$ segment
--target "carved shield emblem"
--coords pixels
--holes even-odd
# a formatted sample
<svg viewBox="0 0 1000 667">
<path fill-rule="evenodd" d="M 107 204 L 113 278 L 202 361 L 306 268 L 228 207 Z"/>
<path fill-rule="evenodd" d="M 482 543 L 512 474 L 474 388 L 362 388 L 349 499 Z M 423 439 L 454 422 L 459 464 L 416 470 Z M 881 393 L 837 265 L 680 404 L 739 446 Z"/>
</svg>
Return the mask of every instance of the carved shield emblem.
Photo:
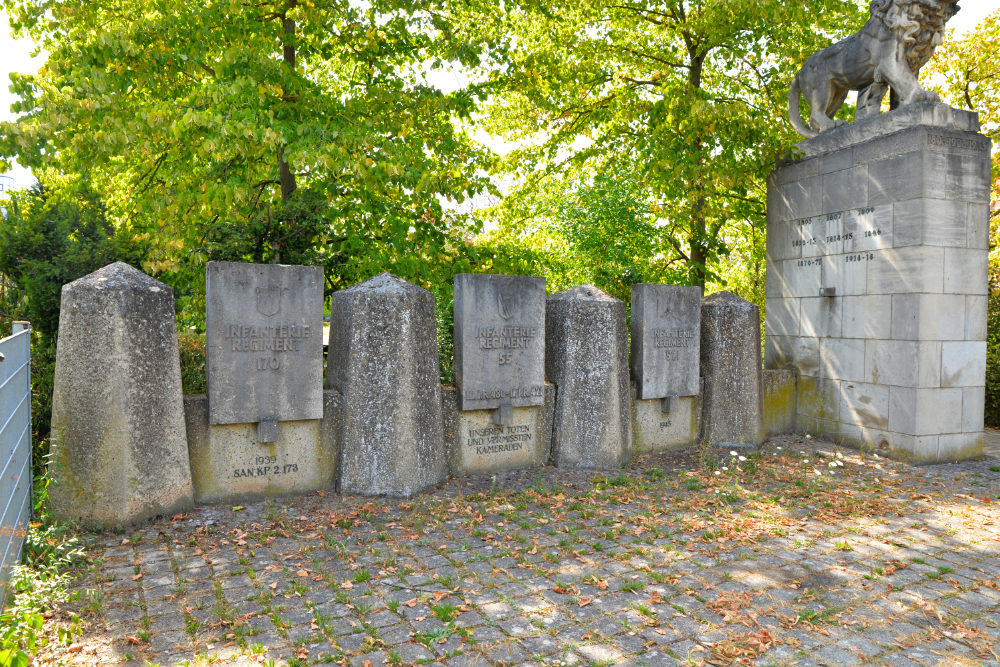
<svg viewBox="0 0 1000 667">
<path fill-rule="evenodd" d="M 269 286 L 265 287 L 256 287 L 256 304 L 258 312 L 263 315 L 269 317 L 279 312 L 280 308 L 281 296 L 282 290 L 280 286 Z"/>
<path fill-rule="evenodd" d="M 499 292 L 497 296 L 498 300 L 498 309 L 500 317 L 505 320 L 511 318 L 511 313 L 509 309 L 509 305 L 507 299 Z"/>
</svg>

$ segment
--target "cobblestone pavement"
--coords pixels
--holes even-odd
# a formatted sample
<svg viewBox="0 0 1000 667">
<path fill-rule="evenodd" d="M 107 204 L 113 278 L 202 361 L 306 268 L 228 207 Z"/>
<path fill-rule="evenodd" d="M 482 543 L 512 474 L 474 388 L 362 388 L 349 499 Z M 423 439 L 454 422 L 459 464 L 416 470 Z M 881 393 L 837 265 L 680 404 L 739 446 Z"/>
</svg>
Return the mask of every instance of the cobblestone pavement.
<svg viewBox="0 0 1000 667">
<path fill-rule="evenodd" d="M 931 665 L 1000 664 L 1000 459 L 916 468 L 805 438 L 786 436 L 770 441 L 758 456 L 719 451 L 715 470 L 684 454 L 640 457 L 622 474 L 544 469 L 452 481 L 433 492 L 407 501 L 348 498 L 329 493 L 237 506 L 204 508 L 125 534 L 94 534 L 76 599 L 47 622 L 61 625 L 78 613 L 84 630 L 72 645 L 38 656 L 42 664 L 147 664 L 302 665 L 329 662 L 357 665 L 618 664 Z"/>
</svg>

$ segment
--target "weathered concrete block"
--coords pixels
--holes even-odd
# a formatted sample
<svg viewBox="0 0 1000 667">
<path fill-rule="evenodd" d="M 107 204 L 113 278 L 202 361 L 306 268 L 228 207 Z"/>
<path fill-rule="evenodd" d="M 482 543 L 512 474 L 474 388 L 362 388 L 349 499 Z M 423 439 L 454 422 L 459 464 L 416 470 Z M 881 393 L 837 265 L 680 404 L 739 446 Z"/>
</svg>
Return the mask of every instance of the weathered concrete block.
<svg viewBox="0 0 1000 667">
<path fill-rule="evenodd" d="M 989 247 L 989 205 L 981 203 L 970 203 L 968 210 L 967 233 L 967 248 L 986 249 Z"/>
<path fill-rule="evenodd" d="M 943 283 L 945 248 L 923 245 L 883 250 L 867 262 L 867 271 L 868 294 L 891 294 L 911 292 L 941 292 Z"/>
<path fill-rule="evenodd" d="M 963 389 L 956 389 L 896 387 L 892 386 L 890 394 L 888 428 L 893 431 L 911 435 L 929 435 L 962 431 L 963 401 Z"/>
<path fill-rule="evenodd" d="M 834 297 L 825 297 L 816 296 L 808 298 L 801 298 L 800 303 L 800 319 L 801 323 L 800 335 L 810 337 L 840 337 L 842 333 L 843 301 Z"/>
<path fill-rule="evenodd" d="M 208 403 L 206 395 L 191 395 L 183 397 L 195 501 L 199 503 L 232 503 L 282 495 L 303 493 L 333 486 L 336 476 L 337 455 L 336 431 L 341 405 L 341 396 L 336 390 L 325 390 L 324 395 L 324 416 L 322 420 L 281 421 L 277 425 L 277 438 L 272 442 L 259 442 L 257 425 L 250 423 L 215 425 L 209 422 Z"/>
<path fill-rule="evenodd" d="M 866 349 L 864 340 L 837 338 L 819 338 L 821 370 L 823 377 L 835 379 L 853 381 L 863 381 L 865 377 L 865 359 Z"/>
<path fill-rule="evenodd" d="M 839 420 L 841 403 L 840 398 L 840 381 L 807 376 L 800 376 L 797 387 L 797 419 L 800 426 L 804 418 L 810 418 L 833 421 Z"/>
<path fill-rule="evenodd" d="M 896 203 L 893 208 L 893 247 L 899 247 L 922 244 L 936 246 L 967 247 L 968 204 L 960 201 L 929 199 L 922 198 Z"/>
<path fill-rule="evenodd" d="M 885 430 L 889 428 L 889 417 L 890 394 L 888 386 L 858 382 L 840 382 L 841 404 L 839 418 L 841 422 L 856 425 L 868 429 Z"/>
<path fill-rule="evenodd" d="M 823 213 L 827 214 L 841 212 L 847 209 L 867 206 L 868 196 L 868 173 L 867 166 L 863 165 L 826 173 L 823 177 Z"/>
<path fill-rule="evenodd" d="M 941 294 L 897 294 L 891 296 L 891 338 L 899 340 L 963 340 L 966 323 L 966 299 L 965 295 Z"/>
<path fill-rule="evenodd" d="M 941 342 L 882 340 L 867 340 L 865 344 L 865 374 L 864 381 L 876 384 L 916 387 L 941 387 Z"/>
<path fill-rule="evenodd" d="M 953 341 L 941 343 L 941 387 L 976 387 L 985 385 L 986 353 L 986 341 Z"/>
<path fill-rule="evenodd" d="M 624 466 L 631 456 L 631 419 L 625 303 L 589 285 L 570 289 L 548 296 L 546 302 L 546 375 L 556 386 L 556 403 L 553 427 L 552 461 L 558 467 L 613 468 Z"/>
<path fill-rule="evenodd" d="M 979 432 L 983 430 L 984 422 L 985 394 L 985 387 L 963 387 L 962 420 L 961 432 Z"/>
<path fill-rule="evenodd" d="M 682 449 L 697 442 L 700 431 L 701 400 L 699 396 L 683 396 L 672 402 L 671 412 L 664 412 L 664 399 L 634 399 L 632 403 L 632 420 L 633 454 Z"/>
<path fill-rule="evenodd" d="M 52 412 L 52 452 L 50 506 L 54 515 L 64 520 L 77 520 L 85 527 L 120 528 L 158 516 L 183 511 L 193 504 L 193 492 L 185 431 L 173 293 L 171 288 L 124 263 L 116 262 L 62 287 Z"/>
<path fill-rule="evenodd" d="M 555 400 L 555 386 L 545 384 L 545 403 L 540 406 L 513 407 L 509 424 L 497 424 L 495 410 L 458 410 L 458 390 L 453 387 L 442 387 L 442 406 L 444 425 L 444 437 L 448 454 L 449 470 L 453 475 L 482 474 L 544 466 L 550 457 Z"/>
<path fill-rule="evenodd" d="M 457 274 L 454 278 L 454 366 L 459 408 L 463 410 L 495 409 L 505 404 L 514 407 L 543 405 L 544 396 L 545 279 L 541 277 L 475 274 Z"/>
<path fill-rule="evenodd" d="M 797 398 L 797 375 L 794 369 L 772 369 L 763 371 L 763 418 L 765 433 L 769 435 L 789 433 L 795 432 L 796 424 Z"/>
<path fill-rule="evenodd" d="M 762 420 L 762 370 L 759 310 L 756 306 L 729 292 L 723 291 L 706 297 L 702 302 L 701 355 L 701 373 L 705 383 L 702 409 L 701 440 L 711 444 L 758 445 L 763 441 L 764 431 Z"/>
<path fill-rule="evenodd" d="M 340 454 L 339 487 L 342 493 L 407 497 L 441 482 L 446 477 L 447 468 L 442 426 L 438 351 L 433 297 L 430 292 L 385 273 L 332 295 L 331 328 L 327 370 L 327 386 L 342 392 L 343 404 L 338 441 Z"/>
<path fill-rule="evenodd" d="M 790 298 L 780 299 L 776 298 L 769 301 L 768 314 L 766 326 L 767 335 L 790 336 L 800 336 L 800 324 L 803 320 L 800 316 L 800 309 L 803 299 L 797 298 Z"/>
<path fill-rule="evenodd" d="M 842 335 L 846 338 L 860 338 L 885 339 L 890 337 L 892 321 L 892 295 L 863 295 L 861 296 L 846 296 L 841 299 L 843 312 Z"/>
<path fill-rule="evenodd" d="M 315 266 L 268 265 L 210 261 L 206 268 L 206 362 L 209 415 L 211 424 L 256 423 L 266 419 L 281 421 L 320 419 L 323 415 L 322 343 L 323 325 L 323 268 Z"/>
<path fill-rule="evenodd" d="M 662 398 L 668 396 L 693 396 L 699 393 L 700 306 L 702 289 L 696 286 L 637 284 L 631 288 L 631 371 L 639 399 Z"/>
<path fill-rule="evenodd" d="M 944 248 L 944 285 L 943 289 L 944 293 L 983 295 L 987 294 L 988 272 L 988 254 L 982 250 L 976 249 Z"/>
</svg>

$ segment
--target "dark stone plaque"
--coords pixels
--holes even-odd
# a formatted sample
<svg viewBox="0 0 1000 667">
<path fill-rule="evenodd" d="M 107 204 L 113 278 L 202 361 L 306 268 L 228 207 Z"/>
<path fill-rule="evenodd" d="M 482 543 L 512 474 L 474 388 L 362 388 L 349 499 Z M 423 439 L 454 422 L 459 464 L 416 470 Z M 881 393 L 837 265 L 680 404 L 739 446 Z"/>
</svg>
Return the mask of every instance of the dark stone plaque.
<svg viewBox="0 0 1000 667">
<path fill-rule="evenodd" d="M 637 398 L 650 399 L 672 396 L 693 396 L 699 394 L 699 365 L 701 287 L 649 284 L 637 284 L 632 287 L 632 331 L 631 368 L 632 376 L 637 386 Z"/>
<path fill-rule="evenodd" d="M 321 267 L 209 262 L 206 271 L 207 376 L 210 424 L 219 424 L 320 419 L 323 415 L 322 376 L 323 272 Z"/>
<path fill-rule="evenodd" d="M 505 405 L 516 407 L 543 405 L 544 401 L 545 299 L 545 279 L 540 277 L 474 274 L 457 274 L 454 279 L 454 300 L 455 378 L 460 410 L 495 409 Z"/>
</svg>

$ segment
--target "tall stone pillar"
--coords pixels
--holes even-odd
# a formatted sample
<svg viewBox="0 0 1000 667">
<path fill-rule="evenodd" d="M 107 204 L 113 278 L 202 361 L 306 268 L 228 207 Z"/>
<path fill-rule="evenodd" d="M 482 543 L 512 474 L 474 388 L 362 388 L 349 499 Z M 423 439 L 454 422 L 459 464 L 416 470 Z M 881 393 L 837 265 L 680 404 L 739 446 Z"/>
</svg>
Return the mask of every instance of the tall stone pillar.
<svg viewBox="0 0 1000 667">
<path fill-rule="evenodd" d="M 118 261 L 62 287 L 51 426 L 51 473 L 50 508 L 62 520 L 77 520 L 85 527 L 122 528 L 155 517 L 183 511 L 193 506 L 193 491 L 184 421 L 174 300 L 171 288 L 124 263 Z"/>
<path fill-rule="evenodd" d="M 432 293 L 386 272 L 333 295 L 331 303 L 331 326 L 326 385 L 343 393 L 342 416 L 338 428 L 340 458 L 339 487 L 342 493 L 408 497 L 443 481 L 447 473 L 441 409 L 441 391 L 434 300 Z"/>
<path fill-rule="evenodd" d="M 631 421 L 625 303 L 591 285 L 583 285 L 550 295 L 546 298 L 545 343 L 545 365 L 547 378 L 556 385 L 556 402 L 553 423 L 552 462 L 559 467 L 596 468 L 618 468 L 627 464 L 631 456 Z"/>
<path fill-rule="evenodd" d="M 727 291 L 722 291 L 702 299 L 700 365 L 704 386 L 700 438 L 702 442 L 713 445 L 757 447 L 764 439 L 759 307 Z"/>
<path fill-rule="evenodd" d="M 879 447 L 912 462 L 945 462 L 981 454 L 984 401 L 990 141 L 979 133 L 977 114 L 931 103 L 918 103 L 831 130 L 798 144 L 805 158 L 776 168 L 768 181 L 766 367 L 794 366 L 801 372 L 796 429 L 847 441 L 866 448 Z"/>
</svg>

